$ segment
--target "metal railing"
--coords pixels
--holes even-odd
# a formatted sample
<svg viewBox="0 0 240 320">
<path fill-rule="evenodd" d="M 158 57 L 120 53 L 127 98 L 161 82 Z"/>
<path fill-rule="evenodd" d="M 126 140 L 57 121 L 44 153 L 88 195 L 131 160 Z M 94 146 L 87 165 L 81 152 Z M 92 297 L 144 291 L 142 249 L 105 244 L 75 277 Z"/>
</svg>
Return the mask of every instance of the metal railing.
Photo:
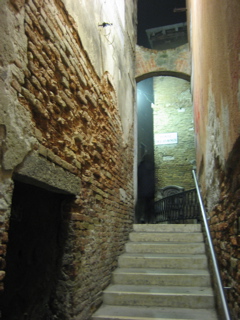
<svg viewBox="0 0 240 320">
<path fill-rule="evenodd" d="M 188 220 L 197 219 L 199 222 L 201 212 L 200 209 L 196 189 L 192 189 L 186 191 L 177 193 L 163 198 L 155 202 L 154 207 L 154 219 L 155 223 L 165 222 L 167 221 L 170 223 L 174 221 L 177 221 L 182 223 Z"/>
<path fill-rule="evenodd" d="M 212 241 L 206 213 L 203 203 L 200 191 L 197 180 L 196 175 L 194 170 L 192 170 L 192 172 L 194 180 L 196 187 L 198 198 L 201 210 L 203 220 L 207 238 L 210 250 L 212 260 L 215 274 L 219 291 L 219 292 L 221 299 L 222 305 L 226 320 L 231 320 L 226 300 L 224 289 L 223 287 L 221 278 L 217 261 Z"/>
</svg>

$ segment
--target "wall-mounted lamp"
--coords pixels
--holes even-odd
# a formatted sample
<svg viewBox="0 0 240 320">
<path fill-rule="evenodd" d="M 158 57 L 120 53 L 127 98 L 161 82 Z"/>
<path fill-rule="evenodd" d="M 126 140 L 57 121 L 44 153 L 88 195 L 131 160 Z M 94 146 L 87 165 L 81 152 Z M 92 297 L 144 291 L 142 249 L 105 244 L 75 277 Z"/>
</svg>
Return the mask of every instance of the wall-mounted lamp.
<svg viewBox="0 0 240 320">
<path fill-rule="evenodd" d="M 103 23 L 98 25 L 99 27 L 103 27 L 103 28 L 108 26 L 112 26 L 114 24 L 110 23 L 104 22 Z"/>
</svg>

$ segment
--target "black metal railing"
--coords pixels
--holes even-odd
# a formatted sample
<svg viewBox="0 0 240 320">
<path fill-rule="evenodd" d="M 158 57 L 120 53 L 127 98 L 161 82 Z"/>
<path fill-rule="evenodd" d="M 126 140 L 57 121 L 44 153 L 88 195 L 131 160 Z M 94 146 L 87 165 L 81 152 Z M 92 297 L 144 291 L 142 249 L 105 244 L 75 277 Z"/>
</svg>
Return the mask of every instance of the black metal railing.
<svg viewBox="0 0 240 320">
<path fill-rule="evenodd" d="M 196 189 L 192 189 L 183 192 L 177 193 L 173 195 L 169 196 L 155 202 L 154 207 L 154 222 L 157 223 L 164 222 L 168 221 L 169 223 L 174 222 L 185 223 L 189 220 L 196 219 L 198 222 L 200 219 L 200 215 L 201 213 L 197 195 Z"/>
</svg>

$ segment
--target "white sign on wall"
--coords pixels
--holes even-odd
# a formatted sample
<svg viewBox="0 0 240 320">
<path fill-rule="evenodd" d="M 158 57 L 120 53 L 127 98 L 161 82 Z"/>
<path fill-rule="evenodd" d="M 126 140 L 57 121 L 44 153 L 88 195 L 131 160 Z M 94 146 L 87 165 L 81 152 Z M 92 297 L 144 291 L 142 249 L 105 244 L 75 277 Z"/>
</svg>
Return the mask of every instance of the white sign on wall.
<svg viewBox="0 0 240 320">
<path fill-rule="evenodd" d="M 155 145 L 170 144 L 174 144 L 178 142 L 177 135 L 177 133 L 165 133 L 161 134 L 155 134 Z"/>
</svg>

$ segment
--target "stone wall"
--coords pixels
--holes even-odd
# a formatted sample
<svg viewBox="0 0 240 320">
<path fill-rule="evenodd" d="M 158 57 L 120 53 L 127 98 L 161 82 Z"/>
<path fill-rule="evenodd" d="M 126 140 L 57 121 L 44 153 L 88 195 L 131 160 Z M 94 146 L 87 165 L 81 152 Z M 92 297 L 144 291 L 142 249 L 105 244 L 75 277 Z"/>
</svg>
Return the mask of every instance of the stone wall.
<svg viewBox="0 0 240 320">
<path fill-rule="evenodd" d="M 188 81 L 177 78 L 165 76 L 154 78 L 154 136 L 166 133 L 177 133 L 177 143 L 169 144 L 156 144 L 156 138 L 154 147 L 155 165 L 156 190 L 171 185 L 175 185 L 183 187 L 186 190 L 194 188 L 194 182 L 192 176 L 192 170 L 195 165 L 195 150 L 194 137 L 193 114 L 190 90 L 190 85 Z"/>
<path fill-rule="evenodd" d="M 0 57 L 1 61 L 1 121 L 0 125 L 1 149 L 1 226 L 1 280 L 4 280 L 11 201 L 15 178 L 34 184 L 46 187 L 52 186 L 56 192 L 69 192 L 75 194 L 75 200 L 68 204 L 69 235 L 65 247 L 62 263 L 62 271 L 53 300 L 52 317 L 86 320 L 101 302 L 101 292 L 109 283 L 112 271 L 116 266 L 118 256 L 122 251 L 132 226 L 134 215 L 133 166 L 134 153 L 133 136 L 134 103 L 135 95 L 134 76 L 135 10 L 136 2 L 123 1 L 112 9 L 115 15 L 122 21 L 115 30 L 115 39 L 108 38 L 103 30 L 88 17 L 94 16 L 94 21 L 102 22 L 104 17 L 103 3 L 98 2 L 98 8 L 102 8 L 101 12 L 96 11 L 84 2 L 83 7 L 75 11 L 79 19 L 87 9 L 88 18 L 82 16 L 82 21 L 88 19 L 88 39 L 99 37 L 103 48 L 100 70 L 89 48 L 90 44 L 83 41 L 85 32 L 68 12 L 74 12 L 68 2 L 54 1 L 9 1 L 5 0 L 0 9 L 1 22 L 0 26 L 2 38 Z M 38 165 L 28 170 L 29 157 L 36 160 L 42 171 L 38 172 Z M 116 73 L 116 69 L 121 71 L 122 80 L 120 87 L 115 87 L 119 81 L 120 71 Z M 67 187 L 70 180 L 77 188 Z M 72 176 L 66 179 L 66 171 Z"/>
<path fill-rule="evenodd" d="M 228 303 L 233 320 L 240 319 L 239 306 L 240 293 L 239 282 L 239 158 L 239 131 L 240 115 L 239 82 L 240 22 L 239 18 L 240 10 L 240 4 L 238 0 L 226 0 L 219 7 L 219 2 L 215 0 L 210 2 L 206 0 L 199 2 L 188 0 L 188 11 L 189 35 L 192 58 L 192 87 L 196 135 L 197 167 L 198 175 L 206 208 L 211 217 L 210 224 L 211 229 L 224 284 L 231 287 L 227 292 Z"/>
</svg>

